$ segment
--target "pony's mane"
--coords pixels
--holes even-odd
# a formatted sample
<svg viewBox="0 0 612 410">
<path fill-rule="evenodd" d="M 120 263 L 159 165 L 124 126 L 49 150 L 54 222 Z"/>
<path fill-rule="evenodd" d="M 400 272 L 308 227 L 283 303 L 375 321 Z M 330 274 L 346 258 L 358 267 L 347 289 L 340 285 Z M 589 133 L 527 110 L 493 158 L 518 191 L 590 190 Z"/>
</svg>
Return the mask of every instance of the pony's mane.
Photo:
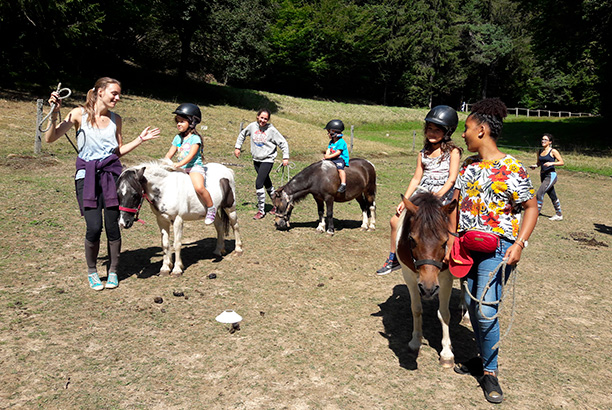
<svg viewBox="0 0 612 410">
<path fill-rule="evenodd" d="M 447 231 L 448 227 L 448 222 L 445 213 L 441 211 L 442 201 L 433 194 L 428 192 L 423 192 L 415 195 L 411 198 L 411 202 L 419 208 L 415 216 L 413 226 L 427 227 L 427 229 L 434 232 Z"/>
<path fill-rule="evenodd" d="M 290 195 L 293 195 L 293 203 L 296 204 L 306 198 L 309 192 L 307 189 L 308 187 L 308 177 L 310 169 L 321 165 L 321 161 L 318 161 L 309 165 L 293 177 L 291 179 L 288 183 L 279 188 L 278 191 L 283 191 Z"/>
<path fill-rule="evenodd" d="M 137 165 L 129 168 L 134 169 L 146 167 L 146 174 L 153 176 L 165 177 L 168 173 L 175 172 L 183 172 L 182 170 L 175 168 L 170 160 L 163 158 L 164 159 L 153 160 L 141 163 Z"/>
</svg>

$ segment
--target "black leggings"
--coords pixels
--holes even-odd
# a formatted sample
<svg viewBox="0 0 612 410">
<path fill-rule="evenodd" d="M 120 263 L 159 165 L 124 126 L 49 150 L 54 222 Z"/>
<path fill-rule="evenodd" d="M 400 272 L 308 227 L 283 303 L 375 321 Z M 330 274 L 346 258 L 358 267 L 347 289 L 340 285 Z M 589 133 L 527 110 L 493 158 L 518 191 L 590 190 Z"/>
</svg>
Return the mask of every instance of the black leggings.
<svg viewBox="0 0 612 410">
<path fill-rule="evenodd" d="M 101 214 L 104 213 L 104 225 L 107 238 L 108 241 L 115 241 L 121 238 L 121 234 L 118 222 L 120 213 L 118 206 L 114 207 L 105 207 L 103 195 L 99 185 L 96 186 L 96 194 L 98 199 L 96 208 L 85 208 L 82 206 L 83 202 L 83 195 L 84 179 L 80 179 L 76 181 L 76 192 L 79 205 L 83 209 L 83 213 L 86 223 L 86 239 L 90 242 L 98 242 L 101 236 L 103 219 Z"/>
<path fill-rule="evenodd" d="M 544 195 L 547 193 L 554 205 L 558 200 L 558 198 L 554 186 L 557 181 L 557 176 L 556 172 L 549 172 L 540 176 L 541 182 L 540 188 L 538 190 L 536 195 L 537 201 L 540 206 L 543 202 Z"/>
<path fill-rule="evenodd" d="M 273 166 L 273 163 L 269 162 L 261 162 L 253 161 L 254 167 L 257 173 L 256 184 L 256 189 L 260 189 L 264 187 L 268 189 L 273 186 L 272 182 L 269 176 Z"/>
</svg>

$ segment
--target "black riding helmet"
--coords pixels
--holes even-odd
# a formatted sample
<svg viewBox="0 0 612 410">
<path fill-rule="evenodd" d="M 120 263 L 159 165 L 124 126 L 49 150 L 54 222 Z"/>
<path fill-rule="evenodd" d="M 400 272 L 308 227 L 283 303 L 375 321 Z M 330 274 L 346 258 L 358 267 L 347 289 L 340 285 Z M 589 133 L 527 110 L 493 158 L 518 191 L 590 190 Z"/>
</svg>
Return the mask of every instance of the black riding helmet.
<svg viewBox="0 0 612 410">
<path fill-rule="evenodd" d="M 456 110 L 449 106 L 445 105 L 440 105 L 431 109 L 427 115 L 425 119 L 426 122 L 430 122 L 440 126 L 446 131 L 446 135 L 450 136 L 456 129 L 458 124 L 458 116 Z"/>
<path fill-rule="evenodd" d="M 338 119 L 335 119 L 328 122 L 324 129 L 328 130 L 332 130 L 336 131 L 340 133 L 344 131 L 345 127 L 342 121 Z"/>
<path fill-rule="evenodd" d="M 173 114 L 181 116 L 188 119 L 191 127 L 195 127 L 201 120 L 201 112 L 198 106 L 194 104 L 190 103 L 184 103 L 179 105 Z"/>
</svg>

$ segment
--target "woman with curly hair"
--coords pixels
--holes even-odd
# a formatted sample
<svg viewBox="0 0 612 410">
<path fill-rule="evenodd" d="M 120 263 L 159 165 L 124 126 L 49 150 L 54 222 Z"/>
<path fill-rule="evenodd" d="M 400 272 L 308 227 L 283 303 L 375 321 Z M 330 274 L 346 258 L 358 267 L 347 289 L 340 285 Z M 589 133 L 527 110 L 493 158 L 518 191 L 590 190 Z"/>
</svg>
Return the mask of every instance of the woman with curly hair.
<svg viewBox="0 0 612 410">
<path fill-rule="evenodd" d="M 465 130 L 462 135 L 469 151 L 477 154 L 467 158 L 461 166 L 455 187 L 453 198 L 458 200 L 457 210 L 451 214 L 449 229 L 451 233 L 457 232 L 459 237 L 449 236 L 447 256 L 452 273 L 459 276 L 453 269 L 456 265 L 451 251 L 456 240 L 458 246 L 467 246 L 465 239 L 475 234 L 493 246 L 486 249 L 477 245 L 468 250 L 472 264 L 462 266 L 469 291 L 476 300 L 480 300 L 486 287 L 490 286 L 481 306 L 466 293 L 465 297 L 479 353 L 479 357 L 457 365 L 455 371 L 461 374 L 471 373 L 477 377 L 487 400 L 493 403 L 502 403 L 503 393 L 498 380 L 498 343 L 500 339 L 499 323 L 496 317 L 499 304 L 490 304 L 500 299 L 503 284 L 507 279 L 512 269 L 518 262 L 537 221 L 538 208 L 532 183 L 523 165 L 513 157 L 500 151 L 497 144 L 507 112 L 506 106 L 501 100 L 494 98 L 475 103 L 465 123 Z M 521 210 L 525 211 L 521 224 Z M 476 363 L 476 367 L 469 365 Z"/>
</svg>

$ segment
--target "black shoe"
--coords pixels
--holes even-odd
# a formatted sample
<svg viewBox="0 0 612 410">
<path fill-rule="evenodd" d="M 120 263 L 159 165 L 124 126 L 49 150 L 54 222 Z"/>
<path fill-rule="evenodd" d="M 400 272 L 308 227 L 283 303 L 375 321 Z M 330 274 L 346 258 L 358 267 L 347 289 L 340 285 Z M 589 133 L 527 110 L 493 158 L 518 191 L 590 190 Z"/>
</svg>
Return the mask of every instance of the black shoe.
<svg viewBox="0 0 612 410">
<path fill-rule="evenodd" d="M 377 275 L 381 276 L 386 275 L 391 272 L 400 269 L 401 267 L 400 263 L 396 260 L 387 259 L 383 266 L 383 267 L 376 271 Z"/>
<path fill-rule="evenodd" d="M 474 357 L 465 362 L 461 363 L 457 363 L 454 367 L 455 373 L 462 375 L 471 375 L 475 377 L 479 377 L 484 374 L 484 370 L 482 360 L 480 357 Z"/>
<path fill-rule="evenodd" d="M 486 400 L 492 403 L 501 403 L 503 400 L 503 393 L 498 381 L 497 377 L 489 374 L 485 374 L 477 379 L 483 390 Z"/>
<path fill-rule="evenodd" d="M 337 191 L 338 193 L 342 193 L 346 191 L 346 184 L 340 184 L 340 185 Z"/>
</svg>

